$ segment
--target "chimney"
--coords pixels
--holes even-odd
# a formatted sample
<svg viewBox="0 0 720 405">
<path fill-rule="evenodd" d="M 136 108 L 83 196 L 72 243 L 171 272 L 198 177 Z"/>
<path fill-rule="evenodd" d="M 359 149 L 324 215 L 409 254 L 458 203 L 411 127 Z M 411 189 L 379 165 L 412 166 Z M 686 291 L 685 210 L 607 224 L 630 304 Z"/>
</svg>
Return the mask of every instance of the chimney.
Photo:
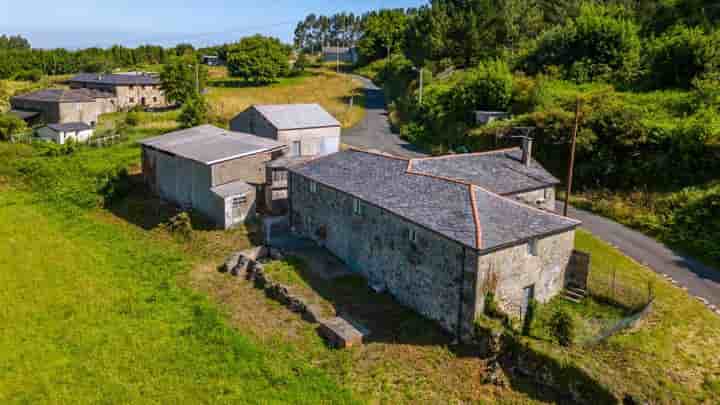
<svg viewBox="0 0 720 405">
<path fill-rule="evenodd" d="M 531 162 L 532 158 L 532 151 L 533 139 L 529 137 L 523 137 L 522 152 L 522 162 L 526 167 L 530 167 Z"/>
</svg>

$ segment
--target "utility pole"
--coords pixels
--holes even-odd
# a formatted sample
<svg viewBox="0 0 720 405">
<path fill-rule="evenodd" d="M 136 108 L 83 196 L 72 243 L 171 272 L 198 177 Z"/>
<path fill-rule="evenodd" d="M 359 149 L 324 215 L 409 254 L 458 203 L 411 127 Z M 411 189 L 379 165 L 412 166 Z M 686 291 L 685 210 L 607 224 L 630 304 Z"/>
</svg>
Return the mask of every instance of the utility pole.
<svg viewBox="0 0 720 405">
<path fill-rule="evenodd" d="M 195 73 L 196 91 L 199 97 L 200 94 L 200 90 L 199 75 L 199 64 L 196 60 L 195 69 Z"/>
<path fill-rule="evenodd" d="M 423 67 L 421 66 L 419 70 L 419 91 L 418 102 L 421 106 L 422 105 L 423 93 Z"/>
<path fill-rule="evenodd" d="M 576 102 L 575 121 L 572 136 L 570 155 L 568 172 L 567 181 L 567 187 L 566 191 L 563 215 L 567 217 L 568 213 L 569 200 L 572 189 L 573 174 L 574 168 L 575 155 L 577 134 L 579 125 L 580 113 L 580 106 L 581 104 L 580 97 L 577 97 Z"/>
</svg>

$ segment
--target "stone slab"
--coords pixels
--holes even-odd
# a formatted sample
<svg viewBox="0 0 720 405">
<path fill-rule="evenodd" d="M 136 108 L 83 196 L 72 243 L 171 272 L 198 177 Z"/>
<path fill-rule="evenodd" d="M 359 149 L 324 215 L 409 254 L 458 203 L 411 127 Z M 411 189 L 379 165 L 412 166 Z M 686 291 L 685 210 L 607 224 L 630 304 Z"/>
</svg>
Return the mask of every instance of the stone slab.
<svg viewBox="0 0 720 405">
<path fill-rule="evenodd" d="M 332 347 L 342 349 L 362 345 L 364 338 L 369 334 L 368 331 L 362 331 L 347 320 L 341 317 L 335 317 L 321 321 L 318 331 L 320 335 L 324 337 Z"/>
</svg>

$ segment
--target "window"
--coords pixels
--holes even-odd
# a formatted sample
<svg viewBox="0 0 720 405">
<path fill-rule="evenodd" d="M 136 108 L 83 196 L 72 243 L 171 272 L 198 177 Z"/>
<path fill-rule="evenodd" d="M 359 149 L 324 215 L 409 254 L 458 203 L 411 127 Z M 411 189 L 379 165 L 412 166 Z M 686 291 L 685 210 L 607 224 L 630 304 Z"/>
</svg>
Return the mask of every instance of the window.
<svg viewBox="0 0 720 405">
<path fill-rule="evenodd" d="M 134 97 L 130 97 L 129 101 L 131 102 L 129 103 L 134 103 L 135 101 Z"/>
<path fill-rule="evenodd" d="M 301 156 L 301 142 L 299 141 L 294 141 L 292 142 L 292 146 L 291 155 L 294 156 Z"/>
<path fill-rule="evenodd" d="M 240 197 L 236 197 L 232 199 L 232 208 L 235 209 L 239 208 L 248 201 L 246 196 L 242 196 Z"/>
<path fill-rule="evenodd" d="M 550 198 L 551 193 L 549 188 L 545 188 L 544 191 L 544 199 L 547 200 Z"/>
<path fill-rule="evenodd" d="M 528 242 L 528 254 L 531 256 L 538 256 L 538 241 L 537 239 L 533 239 Z"/>
<path fill-rule="evenodd" d="M 358 215 L 362 215 L 362 204 L 360 200 L 358 199 L 353 199 L 353 214 Z"/>
<path fill-rule="evenodd" d="M 409 241 L 413 243 L 417 242 L 417 233 L 415 229 L 409 229 L 409 233 L 408 237 Z"/>
<path fill-rule="evenodd" d="M 154 95 L 152 99 L 155 104 L 157 101 L 157 97 L 155 96 Z"/>
<path fill-rule="evenodd" d="M 310 184 L 310 192 L 313 193 L 317 193 L 318 189 L 317 183 L 315 181 L 311 181 Z"/>
</svg>

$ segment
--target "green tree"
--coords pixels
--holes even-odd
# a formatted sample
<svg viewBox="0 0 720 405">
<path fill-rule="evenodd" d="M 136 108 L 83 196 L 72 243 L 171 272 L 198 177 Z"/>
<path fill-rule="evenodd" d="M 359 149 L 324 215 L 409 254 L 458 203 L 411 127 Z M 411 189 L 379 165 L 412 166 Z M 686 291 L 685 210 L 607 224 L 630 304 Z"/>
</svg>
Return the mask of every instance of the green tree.
<svg viewBox="0 0 720 405">
<path fill-rule="evenodd" d="M 198 95 L 187 100 L 184 105 L 178 118 L 178 121 L 183 128 L 188 128 L 208 123 L 208 117 L 209 107 L 205 99 L 202 95 Z"/>
<path fill-rule="evenodd" d="M 0 140 L 6 141 L 11 140 L 14 136 L 22 133 L 28 130 L 27 124 L 23 120 L 16 116 L 11 114 L 4 114 L 0 116 Z"/>
<path fill-rule="evenodd" d="M 358 44 L 359 53 L 364 60 L 369 62 L 384 57 L 389 57 L 392 52 L 399 50 L 402 46 L 405 35 L 405 31 L 408 19 L 404 9 L 383 9 L 376 12 L 371 12 L 364 22 L 363 29 L 363 35 Z"/>
<path fill-rule="evenodd" d="M 648 53 L 648 64 L 651 70 L 651 84 L 658 87 L 676 87 L 689 88 L 694 79 L 716 71 L 720 68 L 720 50 L 717 46 L 720 42 L 720 30 L 707 34 L 703 29 L 695 27 L 675 26 L 651 43 Z"/>
<path fill-rule="evenodd" d="M 293 67 L 295 71 L 300 72 L 304 72 L 306 69 L 309 63 L 308 57 L 306 53 L 304 52 L 300 52 L 295 62 Z"/>
<path fill-rule="evenodd" d="M 231 76 L 260 84 L 266 84 L 274 82 L 280 77 L 285 76 L 289 73 L 289 62 L 290 48 L 282 43 L 277 39 L 260 35 L 243 38 L 240 42 L 231 46 L 228 51 L 227 66 Z"/>
<path fill-rule="evenodd" d="M 185 103 L 189 99 L 196 96 L 198 92 L 198 86 L 201 93 L 204 88 L 207 81 L 208 74 L 207 67 L 200 64 L 195 58 L 189 57 L 182 57 L 180 58 L 174 58 L 164 66 L 160 75 L 161 85 L 166 97 L 169 101 L 181 104 Z"/>
</svg>

